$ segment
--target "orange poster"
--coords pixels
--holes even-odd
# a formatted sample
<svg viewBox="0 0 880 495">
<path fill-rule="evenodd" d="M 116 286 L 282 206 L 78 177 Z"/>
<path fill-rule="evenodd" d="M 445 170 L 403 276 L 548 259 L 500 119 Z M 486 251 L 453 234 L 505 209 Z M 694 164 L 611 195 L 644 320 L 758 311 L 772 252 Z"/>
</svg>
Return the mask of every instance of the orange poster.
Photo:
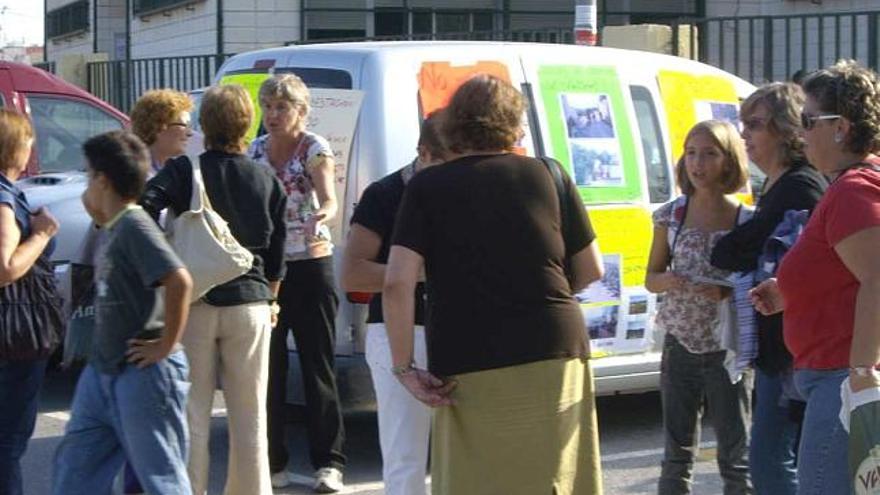
<svg viewBox="0 0 880 495">
<path fill-rule="evenodd" d="M 419 85 L 419 101 L 423 117 L 438 109 L 445 107 L 456 89 L 464 82 L 474 75 L 482 73 L 492 75 L 504 80 L 510 83 L 510 76 L 506 64 L 495 61 L 479 61 L 472 65 L 453 66 L 448 62 L 424 62 L 418 75 Z"/>
</svg>

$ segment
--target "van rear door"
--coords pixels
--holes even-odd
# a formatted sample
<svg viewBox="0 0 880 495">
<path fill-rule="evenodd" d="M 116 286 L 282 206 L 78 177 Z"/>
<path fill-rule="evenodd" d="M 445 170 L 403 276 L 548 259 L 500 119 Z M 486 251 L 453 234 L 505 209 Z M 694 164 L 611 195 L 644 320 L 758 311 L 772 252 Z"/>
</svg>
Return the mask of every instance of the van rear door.
<svg viewBox="0 0 880 495">
<path fill-rule="evenodd" d="M 657 153 L 664 153 L 663 141 L 650 88 L 651 78 L 634 80 L 623 70 L 613 51 L 580 47 L 562 46 L 549 50 L 545 47 L 528 47 L 523 50 L 522 65 L 526 81 L 526 94 L 533 109 L 534 133 L 543 153 L 559 160 L 570 174 L 588 210 L 603 253 L 605 276 L 575 296 L 581 304 L 594 359 L 596 383 L 598 393 L 633 392 L 657 387 L 659 375 L 659 354 L 656 349 L 652 317 L 656 300 L 643 286 L 652 235 L 651 200 L 646 155 L 648 147 L 642 145 L 643 137 L 652 132 Z M 666 190 L 656 187 L 664 198 L 668 197 L 670 182 L 668 169 L 654 173 L 665 179 Z M 647 121 L 635 112 L 637 105 L 640 112 L 652 110 Z M 658 166 L 669 167 L 666 158 L 655 156 Z"/>
</svg>

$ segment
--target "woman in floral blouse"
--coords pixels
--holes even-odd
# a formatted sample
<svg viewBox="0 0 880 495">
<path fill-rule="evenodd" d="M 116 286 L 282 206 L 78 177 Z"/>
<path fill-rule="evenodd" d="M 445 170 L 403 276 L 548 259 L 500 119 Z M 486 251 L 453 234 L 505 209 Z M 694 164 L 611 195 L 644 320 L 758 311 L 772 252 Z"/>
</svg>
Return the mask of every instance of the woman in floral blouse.
<svg viewBox="0 0 880 495">
<path fill-rule="evenodd" d="M 732 194 L 744 186 L 748 176 L 744 146 L 737 130 L 729 124 L 721 121 L 704 121 L 693 127 L 685 139 L 684 155 L 677 165 L 677 181 L 684 195 L 658 209 L 654 214 L 654 232 L 645 285 L 650 292 L 665 294 L 656 319 L 657 326 L 665 332 L 661 369 L 661 390 L 665 439 L 665 451 L 658 491 L 660 495 L 690 493 L 694 461 L 699 443 L 700 419 L 705 405 L 711 410 L 718 443 L 718 465 L 725 485 L 724 494 L 751 494 L 747 457 L 751 378 L 749 374 L 733 385 L 724 366 L 725 353 L 715 331 L 719 316 L 718 303 L 730 295 L 730 290 L 711 281 L 724 279 L 729 273 L 711 266 L 709 261 L 712 248 L 719 239 L 748 215 Z"/>
<path fill-rule="evenodd" d="M 286 468 L 288 457 L 284 428 L 286 381 L 288 367 L 287 332 L 292 329 L 300 360 L 305 391 L 310 458 L 316 472 L 314 488 L 324 494 L 342 490 L 342 470 L 346 461 L 342 451 L 344 432 L 334 371 L 335 321 L 338 302 L 334 285 L 330 231 L 327 224 L 337 213 L 334 179 L 335 168 L 332 151 L 326 139 L 305 130 L 309 107 L 309 91 L 301 79 L 292 73 L 272 76 L 262 84 L 258 94 L 266 134 L 252 142 L 248 155 L 256 161 L 272 168 L 288 193 L 286 257 L 287 274 L 279 292 L 280 315 L 271 339 L 268 411 L 269 455 L 273 486 L 280 489 L 293 481 Z"/>
</svg>

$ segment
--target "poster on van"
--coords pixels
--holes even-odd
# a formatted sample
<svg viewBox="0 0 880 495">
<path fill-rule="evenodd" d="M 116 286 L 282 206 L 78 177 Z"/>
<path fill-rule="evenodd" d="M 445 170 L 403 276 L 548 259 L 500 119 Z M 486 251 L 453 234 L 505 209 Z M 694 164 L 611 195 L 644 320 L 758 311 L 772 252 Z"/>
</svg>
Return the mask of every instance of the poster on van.
<svg viewBox="0 0 880 495">
<path fill-rule="evenodd" d="M 592 357 L 599 357 L 645 351 L 653 347 L 654 337 L 652 333 L 653 325 L 650 320 L 650 316 L 654 311 L 654 304 L 643 287 L 626 287 L 623 282 L 623 257 L 619 254 L 603 254 L 604 276 L 574 296 L 580 304 L 591 345 Z"/>
<path fill-rule="evenodd" d="M 562 163 L 571 174 L 585 203 L 621 203 L 639 200 L 642 194 L 639 168 L 624 96 L 615 67 L 568 65 L 543 65 L 538 68 L 540 102 L 547 120 L 546 125 L 550 144 L 548 153 Z"/>
</svg>

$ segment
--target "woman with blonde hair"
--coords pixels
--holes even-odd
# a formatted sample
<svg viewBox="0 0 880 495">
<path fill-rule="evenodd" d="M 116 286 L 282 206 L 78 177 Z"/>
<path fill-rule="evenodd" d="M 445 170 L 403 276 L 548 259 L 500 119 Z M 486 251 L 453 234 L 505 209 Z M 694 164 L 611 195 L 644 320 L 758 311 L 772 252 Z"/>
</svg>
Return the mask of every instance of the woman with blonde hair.
<svg viewBox="0 0 880 495">
<path fill-rule="evenodd" d="M 287 276 L 280 289 L 279 300 L 281 312 L 272 336 L 270 357 L 269 400 L 269 455 L 274 487 L 285 487 L 294 480 L 286 468 L 289 458 L 285 429 L 285 404 L 288 363 L 287 334 L 292 330 L 301 365 L 305 396 L 310 460 L 315 471 L 314 489 L 330 494 L 343 489 L 342 474 L 346 460 L 343 452 L 344 430 L 334 368 L 336 331 L 335 322 L 338 302 L 334 282 L 332 244 L 327 223 L 335 218 L 337 210 L 333 153 L 327 140 L 305 129 L 309 110 L 309 91 L 301 79 L 292 73 L 270 77 L 260 87 L 259 98 L 265 134 L 252 143 L 248 152 L 249 156 L 275 174 L 282 182 L 288 195 L 285 259 L 287 263 Z"/>
<path fill-rule="evenodd" d="M 848 377 L 850 390 L 855 393 L 880 386 L 880 331 L 880 259 L 876 256 L 880 238 L 880 160 L 876 154 L 880 146 L 880 79 L 877 74 L 853 61 L 841 61 L 830 67 L 807 75 L 802 84 L 806 97 L 801 119 L 807 159 L 832 181 L 797 241 L 784 257 L 777 272 L 777 279 L 770 279 L 753 290 L 757 309 L 766 315 L 783 311 L 783 331 L 786 346 L 793 356 L 795 386 L 807 402 L 798 457 L 798 493 L 802 495 L 853 493 L 853 483 L 848 464 L 848 436 L 839 418 L 841 407 L 841 385 Z"/>
<path fill-rule="evenodd" d="M 32 274 L 35 269 L 41 270 L 51 279 L 51 266 L 48 260 L 59 225 L 55 218 L 43 207 L 32 215 L 25 195 L 14 183 L 25 171 L 34 142 L 33 128 L 26 117 L 8 109 L 0 109 L 0 292 L 0 302 L 4 305 L 38 302 L 21 300 L 25 290 L 16 284 Z M 39 392 L 47 362 L 47 356 L 35 356 L 29 359 L 0 360 L 0 493 L 8 495 L 21 495 L 23 491 L 20 463 L 35 425 Z M 5 344 L 13 340 L 11 334 L 15 329 L 6 327 L 10 320 L 17 321 L 21 316 L 4 312 L 0 334 L 4 342 L 4 350 L 10 351 Z M 44 295 L 60 301 L 52 285 L 52 292 Z M 23 353 L 26 349 L 17 349 Z"/>
<path fill-rule="evenodd" d="M 579 194 L 567 173 L 561 172 L 562 190 L 558 190 L 552 174 L 542 161 L 512 153 L 522 134 L 523 96 L 510 84 L 493 76 L 479 75 L 464 83 L 453 96 L 441 119 L 441 134 L 451 153 L 449 162 L 423 170 L 409 181 L 398 211 L 384 282 L 383 310 L 392 356 L 392 373 L 415 398 L 435 408 L 431 452 L 432 493 L 436 495 L 501 494 L 602 494 L 602 485 L 588 340 L 583 315 L 572 294 L 602 276 L 599 248 Z M 426 337 L 429 369 L 417 368 L 414 359 L 414 293 L 424 270 L 427 281 Z M 560 197 L 568 214 L 563 219 Z"/>
<path fill-rule="evenodd" d="M 665 334 L 661 364 L 661 391 L 665 440 L 665 450 L 658 490 L 661 495 L 690 493 L 693 467 L 699 443 L 700 419 L 705 408 L 710 408 L 718 442 L 717 462 L 724 482 L 724 494 L 751 494 L 747 455 L 749 438 L 751 375 L 747 373 L 737 383 L 733 383 L 724 365 L 725 353 L 715 329 L 719 316 L 719 302 L 730 296 L 731 291 L 720 283 L 729 273 L 710 265 L 709 253 L 721 237 L 748 218 L 750 213 L 732 195 L 745 185 L 748 177 L 746 153 L 738 131 L 729 123 L 711 120 L 696 124 L 689 132 L 684 142 L 684 154 L 677 164 L 677 180 L 683 195 L 657 209 L 653 216 L 655 228 L 644 285 L 650 292 L 665 294 L 656 318 L 656 324 Z"/>
<path fill-rule="evenodd" d="M 206 193 L 214 210 L 226 220 L 234 237 L 255 256 L 249 272 L 211 290 L 190 308 L 189 319 L 182 339 L 190 366 L 191 387 L 187 409 L 191 446 L 188 470 L 195 494 L 204 495 L 209 485 L 209 444 L 212 404 L 218 376 L 224 393 L 228 414 L 230 452 L 225 493 L 232 495 L 272 495 L 267 455 L 266 428 L 266 398 L 270 333 L 275 309 L 269 306 L 277 296 L 279 284 L 284 275 L 283 250 L 285 235 L 285 213 L 286 197 L 282 186 L 272 174 L 246 156 L 246 135 L 253 118 L 253 106 L 245 89 L 237 85 L 213 86 L 204 93 L 200 109 L 200 123 L 204 132 L 206 151 L 199 158 L 199 167 Z M 189 210 L 193 184 L 193 168 L 188 158 L 184 156 L 169 162 L 148 184 L 141 203 L 156 219 L 162 209 L 169 208 L 177 215 Z"/>
</svg>

